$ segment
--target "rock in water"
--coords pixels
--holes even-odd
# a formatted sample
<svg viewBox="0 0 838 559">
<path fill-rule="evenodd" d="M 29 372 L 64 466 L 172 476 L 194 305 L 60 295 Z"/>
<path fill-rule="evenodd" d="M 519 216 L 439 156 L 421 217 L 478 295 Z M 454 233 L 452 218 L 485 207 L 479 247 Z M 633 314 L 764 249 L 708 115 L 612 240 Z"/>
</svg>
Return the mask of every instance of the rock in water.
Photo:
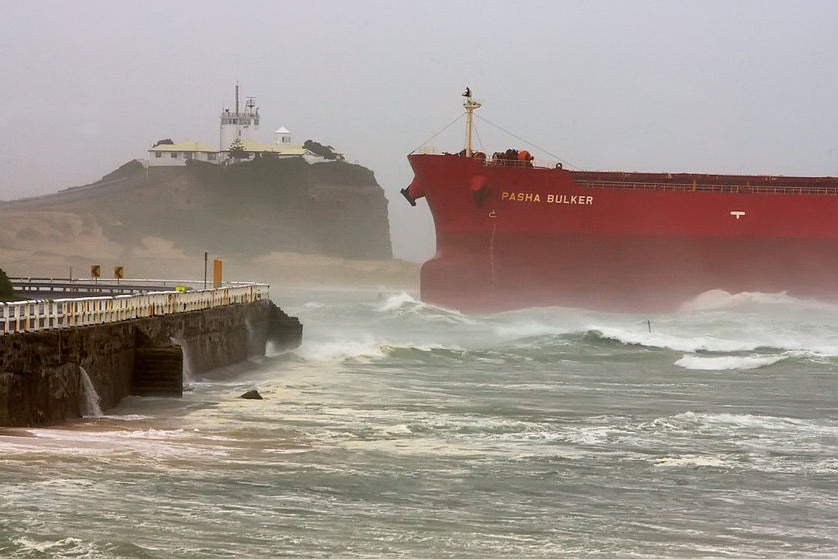
<svg viewBox="0 0 838 559">
<path fill-rule="evenodd" d="M 247 399 L 255 399 L 260 400 L 264 398 L 259 394 L 258 390 L 253 389 L 246 392 L 240 396 L 240 398 Z"/>
</svg>

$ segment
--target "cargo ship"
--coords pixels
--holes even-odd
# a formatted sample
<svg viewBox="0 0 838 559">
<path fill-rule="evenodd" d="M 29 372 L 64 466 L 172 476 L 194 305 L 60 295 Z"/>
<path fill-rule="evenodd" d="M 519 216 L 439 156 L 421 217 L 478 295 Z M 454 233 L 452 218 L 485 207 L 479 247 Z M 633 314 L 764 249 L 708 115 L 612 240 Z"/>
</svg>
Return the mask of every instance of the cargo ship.
<svg viewBox="0 0 838 559">
<path fill-rule="evenodd" d="M 457 153 L 412 153 L 407 156 L 415 177 L 401 192 L 412 205 L 424 197 L 432 215 L 436 234 L 436 254 L 420 268 L 420 297 L 425 302 L 469 313 L 495 312 L 535 306 L 562 306 L 617 311 L 663 312 L 671 310 L 707 291 L 785 293 L 791 296 L 836 301 L 838 293 L 838 177 L 810 177 L 570 170 L 560 165 L 538 166 L 528 151 L 511 149 L 491 155 L 472 150 L 472 113 L 481 106 L 468 89 L 463 93 L 466 122 L 466 147 Z"/>
</svg>

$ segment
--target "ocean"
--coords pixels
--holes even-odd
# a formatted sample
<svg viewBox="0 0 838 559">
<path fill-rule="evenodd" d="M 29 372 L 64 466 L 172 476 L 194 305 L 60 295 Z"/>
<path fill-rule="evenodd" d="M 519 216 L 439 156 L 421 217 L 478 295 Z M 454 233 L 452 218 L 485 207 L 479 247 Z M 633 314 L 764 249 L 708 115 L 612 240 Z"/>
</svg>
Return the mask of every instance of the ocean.
<svg viewBox="0 0 838 559">
<path fill-rule="evenodd" d="M 543 308 L 473 317 L 423 304 L 412 293 L 360 289 L 289 291 L 273 287 L 274 302 L 304 323 L 303 346 L 200 376 L 188 371 L 183 399 L 127 397 L 118 407 L 60 427 L 0 430 L 0 556 L 16 558 L 509 558 L 703 558 L 838 557 L 838 307 L 774 294 L 707 293 L 672 313 L 655 316 L 614 314 L 563 308 Z M 264 400 L 238 398 L 255 387 Z"/>
</svg>

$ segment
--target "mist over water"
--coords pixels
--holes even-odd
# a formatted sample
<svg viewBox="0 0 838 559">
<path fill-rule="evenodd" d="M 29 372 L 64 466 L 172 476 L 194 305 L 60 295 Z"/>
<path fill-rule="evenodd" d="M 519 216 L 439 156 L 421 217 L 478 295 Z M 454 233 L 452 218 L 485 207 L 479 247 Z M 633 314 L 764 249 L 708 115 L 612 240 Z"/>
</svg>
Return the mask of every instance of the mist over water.
<svg viewBox="0 0 838 559">
<path fill-rule="evenodd" d="M 653 316 L 614 314 L 558 308 L 531 309 L 488 316 L 469 316 L 423 304 L 409 293 L 347 289 L 274 293 L 278 305 L 305 323 L 303 346 L 290 353 L 272 352 L 233 371 L 191 376 L 184 399 L 128 398 L 116 409 L 62 428 L 0 431 L 0 556 L 16 557 L 212 558 L 229 557 L 821 557 L 838 555 L 838 307 L 772 294 L 708 293 L 670 314 Z M 243 400 L 237 396 L 256 387 L 265 400 Z"/>
</svg>

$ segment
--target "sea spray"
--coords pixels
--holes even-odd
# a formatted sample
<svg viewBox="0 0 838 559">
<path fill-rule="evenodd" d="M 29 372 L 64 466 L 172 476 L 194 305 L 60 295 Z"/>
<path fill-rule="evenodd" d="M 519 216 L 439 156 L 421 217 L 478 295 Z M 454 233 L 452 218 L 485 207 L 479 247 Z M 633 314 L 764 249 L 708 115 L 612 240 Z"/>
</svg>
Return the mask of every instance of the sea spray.
<svg viewBox="0 0 838 559">
<path fill-rule="evenodd" d="M 189 384 L 195 381 L 193 373 L 193 362 L 191 352 L 188 344 L 184 337 L 179 335 L 179 336 L 170 338 L 171 343 L 180 347 L 183 355 L 183 384 Z"/>
<path fill-rule="evenodd" d="M 247 335 L 247 351 L 249 356 L 260 355 L 262 352 L 261 344 L 259 344 L 257 333 L 250 320 L 246 319 L 244 321 L 244 325 Z"/>
<path fill-rule="evenodd" d="M 101 408 L 101 400 L 86 370 L 80 366 L 80 385 L 82 398 L 80 404 L 82 416 L 87 417 L 101 417 L 103 414 Z"/>
</svg>

